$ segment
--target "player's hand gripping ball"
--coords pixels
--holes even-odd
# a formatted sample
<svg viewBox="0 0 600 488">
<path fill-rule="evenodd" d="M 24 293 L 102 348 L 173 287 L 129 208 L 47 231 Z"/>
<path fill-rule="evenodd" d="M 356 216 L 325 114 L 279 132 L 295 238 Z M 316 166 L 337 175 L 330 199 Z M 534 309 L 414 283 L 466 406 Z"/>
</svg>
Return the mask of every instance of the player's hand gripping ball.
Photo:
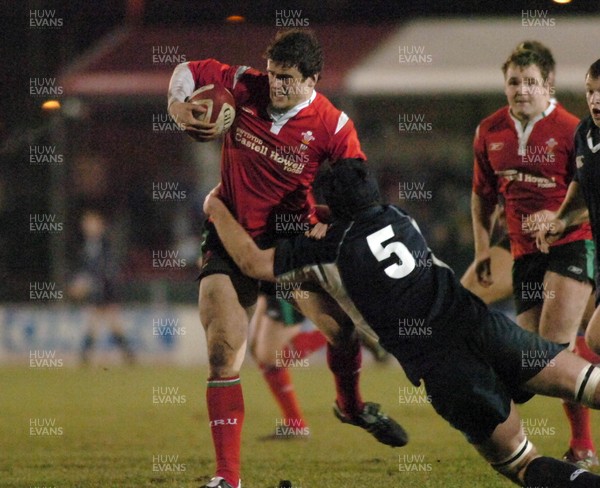
<svg viewBox="0 0 600 488">
<path fill-rule="evenodd" d="M 213 123 L 217 123 L 217 133 L 220 135 L 228 131 L 233 123 L 236 114 L 234 98 L 230 91 L 220 84 L 210 84 L 202 87 L 197 90 L 189 97 L 188 102 L 197 105 L 202 106 L 207 110 L 204 112 L 195 112 L 197 119 L 203 122 Z"/>
</svg>

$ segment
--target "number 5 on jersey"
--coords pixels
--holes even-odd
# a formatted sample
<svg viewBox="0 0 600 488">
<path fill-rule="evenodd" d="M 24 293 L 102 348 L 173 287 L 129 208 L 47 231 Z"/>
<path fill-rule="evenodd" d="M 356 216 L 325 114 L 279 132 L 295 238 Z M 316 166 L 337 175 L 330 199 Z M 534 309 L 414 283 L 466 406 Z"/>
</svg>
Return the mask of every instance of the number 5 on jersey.
<svg viewBox="0 0 600 488">
<path fill-rule="evenodd" d="M 372 253 L 379 262 L 383 261 L 393 255 L 397 256 L 400 262 L 392 264 L 384 269 L 385 273 L 391 278 L 398 279 L 405 277 L 413 271 L 416 265 L 415 259 L 407 248 L 402 242 L 396 241 L 388 243 L 385 247 L 381 244 L 395 237 L 391 224 L 384 228 L 370 235 L 366 238 L 369 247 Z"/>
</svg>

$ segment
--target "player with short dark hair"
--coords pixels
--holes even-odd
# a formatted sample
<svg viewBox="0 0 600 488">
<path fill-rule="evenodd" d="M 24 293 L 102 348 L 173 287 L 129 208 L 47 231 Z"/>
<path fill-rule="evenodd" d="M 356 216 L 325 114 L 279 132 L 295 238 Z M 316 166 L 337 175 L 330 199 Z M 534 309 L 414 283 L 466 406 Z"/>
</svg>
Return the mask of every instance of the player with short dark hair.
<svg viewBox="0 0 600 488">
<path fill-rule="evenodd" d="M 514 482 L 529 487 L 600 488 L 600 477 L 569 463 L 540 456 L 524 434 L 513 397 L 530 397 L 537 393 L 568 398 L 600 409 L 600 369 L 556 344 L 521 328 L 499 312 L 490 311 L 477 297 L 462 287 L 449 267 L 437 259 L 427 245 L 414 220 L 397 207 L 380 204 L 377 184 L 359 160 L 343 160 L 334 165 L 324 184 L 324 195 L 335 219 L 323 240 L 315 240 L 302 236 L 277 242 L 276 247 L 261 250 L 236 221 L 214 191 L 205 199 L 204 210 L 210 215 L 229 254 L 248 275 L 265 280 L 292 281 L 317 281 L 338 301 L 358 326 L 376 332 L 382 345 L 398 359 L 411 382 L 418 386 L 422 380 L 436 411 L 453 426 L 461 431 L 493 468 Z"/>
<path fill-rule="evenodd" d="M 286 31 L 280 31 L 275 37 L 274 41 L 267 48 L 265 52 L 264 57 L 273 61 L 279 64 L 285 68 L 295 67 L 301 73 L 303 78 L 316 77 L 320 76 L 323 69 L 324 60 L 322 49 L 318 40 L 312 31 L 308 30 L 291 29 Z"/>
<path fill-rule="evenodd" d="M 592 64 L 588 70 L 585 77 L 591 80 L 597 80 L 600 76 L 600 60 L 598 60 Z M 596 126 L 600 125 L 596 122 L 597 120 L 597 114 L 594 110 L 594 122 Z M 594 108 L 596 108 L 596 102 L 594 97 Z M 594 93 L 588 93 L 589 96 L 594 95 Z"/>
<path fill-rule="evenodd" d="M 526 49 L 517 49 L 511 53 L 502 67 L 508 105 L 483 120 L 477 128 L 474 143 L 474 169 L 472 195 L 472 214 L 475 250 L 475 269 L 479 284 L 485 287 L 491 284 L 490 234 L 499 196 L 503 197 L 508 231 L 513 259 L 513 293 L 519 325 L 550 340 L 573 347 L 592 288 L 593 278 L 591 271 L 593 248 L 589 224 L 581 224 L 553 244 L 550 254 L 543 254 L 537 249 L 532 231 L 537 230 L 539 216 L 537 212 L 544 209 L 557 210 L 565 196 L 575 171 L 573 135 L 579 120 L 550 97 L 552 87 L 549 76 L 552 71 L 552 62 L 542 53 Z M 589 412 L 581 406 L 564 402 L 564 408 L 571 426 L 571 440 L 565 458 L 586 467 L 599 464 L 591 434 Z"/>
<path fill-rule="evenodd" d="M 586 342 L 600 355 L 600 210 L 600 135 L 600 58 L 590 66 L 585 76 L 586 100 L 591 114 L 580 122 L 575 135 L 576 166 L 577 170 L 564 201 L 552 219 L 539 230 L 537 237 L 538 246 L 543 253 L 549 253 L 549 246 L 577 225 L 589 219 L 596 244 L 596 293 L 595 302 L 596 308 L 586 331 Z"/>
<path fill-rule="evenodd" d="M 266 74 L 245 66 L 231 66 L 212 59 L 184 63 L 175 67 L 169 89 L 169 114 L 198 140 L 211 140 L 217 136 L 217 125 L 199 121 L 193 115 L 203 107 L 185 102 L 196 88 L 213 83 L 221 84 L 234 95 L 237 116 L 224 138 L 221 163 L 221 196 L 243 227 L 264 247 L 278 237 L 277 222 L 287 219 L 307 224 L 312 211 L 308 196 L 316 173 L 324 161 L 347 157 L 365 159 L 354 125 L 347 115 L 334 107 L 328 99 L 315 90 L 322 65 L 322 52 L 314 34 L 308 30 L 293 29 L 278 34 L 267 50 Z M 199 298 L 200 317 L 207 337 L 209 365 L 207 396 L 208 414 L 216 457 L 216 474 L 206 488 L 234 488 L 240 486 L 240 447 L 244 405 L 239 373 L 246 349 L 248 322 L 257 299 L 258 281 L 243 274 L 225 251 L 212 225 L 208 222 L 200 277 Z M 342 421 L 363 427 L 384 443 L 396 446 L 405 444 L 407 440 L 403 429 L 380 411 L 379 406 L 362 400 L 358 384 L 361 361 L 360 345 L 352 322 L 331 297 L 317 289 L 306 290 L 307 296 L 296 302 L 302 313 L 316 324 L 329 339 L 328 364 L 334 375 L 336 390 L 336 410 Z"/>
</svg>

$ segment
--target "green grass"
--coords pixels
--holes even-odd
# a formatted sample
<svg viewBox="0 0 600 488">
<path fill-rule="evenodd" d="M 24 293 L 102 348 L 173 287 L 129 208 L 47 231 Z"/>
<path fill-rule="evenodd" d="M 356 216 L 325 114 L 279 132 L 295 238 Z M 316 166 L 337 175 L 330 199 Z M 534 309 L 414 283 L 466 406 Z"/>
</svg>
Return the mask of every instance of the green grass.
<svg viewBox="0 0 600 488">
<path fill-rule="evenodd" d="M 65 369 L 0 368 L 0 434 L 0 487 L 197 487 L 213 474 L 213 456 L 204 399 L 206 370 L 163 367 L 105 368 Z M 427 404 L 399 404 L 398 389 L 409 385 L 399 367 L 366 367 L 363 373 L 362 386 L 365 399 L 377 401 L 409 431 L 412 440 L 406 448 L 394 449 L 381 445 L 360 429 L 342 424 L 332 416 L 333 383 L 329 372 L 321 365 L 293 371 L 297 391 L 310 426 L 311 438 L 306 441 L 258 441 L 259 436 L 273 432 L 279 413 L 256 367 L 249 361 L 242 374 L 246 406 L 246 419 L 243 436 L 242 480 L 245 488 L 274 488 L 281 479 L 292 480 L 294 488 L 327 488 L 379 486 L 417 487 L 508 487 L 512 485 L 494 472 L 454 429 L 450 428 Z M 558 458 L 567 447 L 568 429 L 559 400 L 536 398 L 521 408 L 522 416 L 545 426 L 544 433 L 529 436 L 541 452 Z M 152 387 L 177 387 L 186 402 L 179 405 L 153 404 Z M 30 419 L 45 419 L 62 428 L 62 435 L 30 435 Z M 162 472 L 153 470 L 153 458 L 157 455 L 177 456 L 171 460 L 186 471 Z M 596 435 L 600 418 L 594 413 Z"/>
</svg>

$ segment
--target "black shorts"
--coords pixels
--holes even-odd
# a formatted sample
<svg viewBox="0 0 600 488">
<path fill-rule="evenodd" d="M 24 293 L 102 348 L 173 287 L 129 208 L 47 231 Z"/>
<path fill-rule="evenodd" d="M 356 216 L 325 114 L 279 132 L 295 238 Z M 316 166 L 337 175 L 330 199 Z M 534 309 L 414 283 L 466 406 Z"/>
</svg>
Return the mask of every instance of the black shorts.
<svg viewBox="0 0 600 488">
<path fill-rule="evenodd" d="M 522 385 L 541 371 L 544 367 L 553 365 L 555 356 L 565 348 L 522 329 L 501 313 L 492 310 L 481 314 L 481 319 L 468 324 L 457 324 L 459 331 L 440 347 L 435 359 L 435 366 L 423 375 L 426 390 L 436 411 L 454 427 L 462 432 L 472 444 L 479 444 L 489 438 L 496 427 L 507 419 L 510 412 L 511 400 L 524 402 L 534 395 L 522 389 Z"/>
<path fill-rule="evenodd" d="M 202 266 L 198 280 L 200 281 L 205 277 L 214 274 L 224 274 L 229 276 L 238 296 L 239 303 L 245 308 L 249 307 L 255 304 L 257 299 L 259 287 L 259 281 L 244 275 L 234 261 L 227 253 L 219 237 L 213 224 L 206 220 L 204 226 L 205 230 L 204 235 L 204 240 L 201 247 L 202 255 Z"/>
<path fill-rule="evenodd" d="M 592 240 L 578 240 L 558 246 L 551 247 L 549 254 L 538 252 L 525 255 L 514 261 L 512 274 L 513 280 L 513 295 L 515 302 L 517 316 L 518 315 L 544 302 L 545 298 L 553 298 L 554 290 L 545 290 L 543 286 L 545 272 L 550 271 L 583 282 L 594 284 L 594 256 L 595 248 Z"/>
</svg>

